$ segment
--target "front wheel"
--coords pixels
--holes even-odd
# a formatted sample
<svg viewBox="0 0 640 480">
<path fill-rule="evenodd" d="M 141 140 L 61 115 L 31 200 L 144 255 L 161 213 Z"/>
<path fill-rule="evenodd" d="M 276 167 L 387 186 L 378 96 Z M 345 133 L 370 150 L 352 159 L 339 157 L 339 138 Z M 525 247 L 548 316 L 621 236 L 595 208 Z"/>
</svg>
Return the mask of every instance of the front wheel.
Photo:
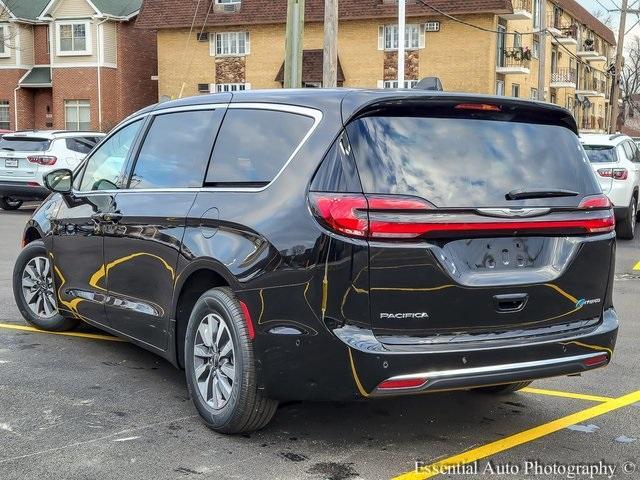
<svg viewBox="0 0 640 480">
<path fill-rule="evenodd" d="M 624 218 L 617 223 L 616 228 L 618 237 L 622 239 L 631 240 L 635 237 L 635 230 L 637 219 L 637 199 L 632 196 L 630 204 L 627 210 Z"/>
<path fill-rule="evenodd" d="M 523 389 L 529 386 L 533 381 L 523 381 L 525 382 L 510 383 L 512 384 L 495 385 L 491 386 L 474 388 L 473 390 L 481 393 L 492 394 L 507 394 L 515 392 Z"/>
<path fill-rule="evenodd" d="M 221 433 L 232 434 L 258 430 L 266 426 L 272 419 L 277 409 L 277 402 L 266 397 L 258 388 L 258 374 L 252 344 L 241 308 L 231 290 L 225 287 L 212 289 L 204 293 L 196 303 L 191 314 L 186 332 L 185 343 L 185 370 L 188 389 L 195 406 L 206 424 L 212 429 Z"/>
<path fill-rule="evenodd" d="M 63 317 L 58 311 L 53 277 L 53 267 L 44 244 L 41 240 L 36 240 L 27 245 L 19 255 L 14 266 L 13 277 L 13 292 L 16 303 L 22 315 L 27 322 L 41 329 L 52 331 L 64 331 L 72 329 L 78 325 L 78 320 Z"/>
<path fill-rule="evenodd" d="M 10 197 L 0 197 L 0 208 L 7 211 L 16 210 L 20 208 L 22 206 L 23 202 L 20 200 L 14 199 Z"/>
</svg>

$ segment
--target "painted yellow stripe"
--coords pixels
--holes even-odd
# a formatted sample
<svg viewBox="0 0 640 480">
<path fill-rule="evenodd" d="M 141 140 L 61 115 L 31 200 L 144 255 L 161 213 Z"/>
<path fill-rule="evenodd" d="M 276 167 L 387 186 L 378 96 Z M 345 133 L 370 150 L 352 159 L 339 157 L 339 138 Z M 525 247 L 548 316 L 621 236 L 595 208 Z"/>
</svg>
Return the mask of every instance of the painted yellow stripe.
<svg viewBox="0 0 640 480">
<path fill-rule="evenodd" d="M 96 340 L 123 342 L 126 341 L 117 337 L 106 335 L 77 332 L 54 332 L 42 330 L 27 326 L 15 324 L 0 323 L 0 328 L 5 329 L 24 331 L 39 333 L 77 337 Z"/>
<path fill-rule="evenodd" d="M 612 397 L 607 397 L 584 394 L 569 392 L 560 391 L 543 389 L 527 387 L 519 391 L 522 392 L 543 395 L 576 399 L 598 402 L 605 402 L 609 401 L 613 399 Z"/>
<path fill-rule="evenodd" d="M 433 477 L 446 471 L 447 466 L 468 464 L 540 438 L 573 425 L 624 407 L 631 405 L 640 401 L 640 389 L 627 395 L 612 399 L 608 401 L 550 422 L 473 449 L 468 451 L 442 460 L 423 468 L 420 472 L 412 471 L 397 476 L 394 480 L 420 480 Z"/>
<path fill-rule="evenodd" d="M 640 260 L 633 268 L 633 270 L 640 270 Z"/>
<path fill-rule="evenodd" d="M 555 290 L 570 301 L 572 303 L 575 305 L 578 301 L 578 299 L 573 296 L 562 289 L 556 285 L 552 284 L 546 284 L 544 285 Z"/>
<path fill-rule="evenodd" d="M 350 348 L 348 348 L 348 351 L 352 373 L 355 382 L 359 392 L 363 397 L 369 397 L 369 395 L 364 388 L 361 382 L 357 373 L 352 353 Z"/>
</svg>

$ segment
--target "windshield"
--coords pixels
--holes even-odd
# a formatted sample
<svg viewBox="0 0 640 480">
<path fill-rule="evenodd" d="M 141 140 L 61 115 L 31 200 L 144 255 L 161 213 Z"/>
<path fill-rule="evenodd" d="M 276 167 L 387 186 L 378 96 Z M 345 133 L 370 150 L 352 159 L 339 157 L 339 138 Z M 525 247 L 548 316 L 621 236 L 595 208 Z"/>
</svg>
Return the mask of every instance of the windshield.
<svg viewBox="0 0 640 480">
<path fill-rule="evenodd" d="M 439 207 L 457 208 L 502 206 L 515 207 L 535 204 L 576 206 L 583 196 L 599 193 L 600 189 L 584 154 L 577 137 L 572 131 L 560 126 L 467 118 L 395 117 L 364 117 L 349 125 L 348 132 L 365 193 L 395 194 L 419 196 Z M 514 190 L 541 190 L 571 190 L 579 195 L 556 198 L 515 199 L 508 196 Z"/>
<path fill-rule="evenodd" d="M 0 150 L 8 151 L 27 152 L 39 152 L 48 150 L 51 142 L 49 139 L 5 136 L 0 139 Z"/>
<path fill-rule="evenodd" d="M 617 161 L 614 147 L 610 146 L 583 145 L 586 153 L 591 163 L 612 163 Z"/>
</svg>

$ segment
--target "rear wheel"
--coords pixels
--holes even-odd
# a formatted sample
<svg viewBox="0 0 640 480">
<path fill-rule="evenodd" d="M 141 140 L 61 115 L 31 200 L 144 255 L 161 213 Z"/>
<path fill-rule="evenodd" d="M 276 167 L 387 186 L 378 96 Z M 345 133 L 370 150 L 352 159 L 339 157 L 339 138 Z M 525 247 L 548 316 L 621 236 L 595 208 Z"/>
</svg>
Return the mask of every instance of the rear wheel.
<svg viewBox="0 0 640 480">
<path fill-rule="evenodd" d="M 508 384 L 490 386 L 484 387 L 479 387 L 472 390 L 482 393 L 491 394 L 507 394 L 515 392 L 523 389 L 529 386 L 533 381 L 523 381 L 525 382 L 520 382 Z"/>
<path fill-rule="evenodd" d="M 618 238 L 630 240 L 634 238 L 637 219 L 637 201 L 636 197 L 632 197 L 631 202 L 627 210 L 625 217 L 617 223 L 616 227 Z"/>
<path fill-rule="evenodd" d="M 21 252 L 16 261 L 13 273 L 13 292 L 16 303 L 22 315 L 28 323 L 45 330 L 54 331 L 62 331 L 69 330 L 77 326 L 78 320 L 63 317 L 58 311 L 53 278 L 53 268 L 43 241 L 37 240 L 27 245 Z"/>
<path fill-rule="evenodd" d="M 230 289 L 225 287 L 211 289 L 201 296 L 192 311 L 187 328 L 185 342 L 185 370 L 188 389 L 195 406 L 205 422 L 210 428 L 218 432 L 230 434 L 254 431 L 264 427 L 272 420 L 277 408 L 277 402 L 267 398 L 258 388 L 258 374 L 252 344 L 240 306 Z"/>
<path fill-rule="evenodd" d="M 14 199 L 11 197 L 0 197 L 0 208 L 4 210 L 15 210 L 21 207 L 23 203 L 21 200 Z"/>
</svg>

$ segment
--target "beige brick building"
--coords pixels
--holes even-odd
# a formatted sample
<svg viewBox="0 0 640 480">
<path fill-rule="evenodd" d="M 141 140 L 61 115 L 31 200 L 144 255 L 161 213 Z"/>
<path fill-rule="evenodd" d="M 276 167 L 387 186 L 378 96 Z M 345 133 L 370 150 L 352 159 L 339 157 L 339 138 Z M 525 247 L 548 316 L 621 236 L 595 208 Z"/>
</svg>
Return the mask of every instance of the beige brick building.
<svg viewBox="0 0 640 480">
<path fill-rule="evenodd" d="M 406 87 L 426 76 L 436 76 L 442 79 L 445 90 L 510 95 L 528 98 L 538 94 L 538 68 L 541 42 L 546 42 L 546 66 L 544 98 L 573 110 L 582 127 L 588 130 L 603 128 L 606 122 L 609 83 L 604 73 L 612 52 L 613 33 L 573 0 L 430 0 L 428 4 L 457 18 L 456 22 L 413 0 L 407 2 L 407 26 Z M 281 71 L 285 52 L 286 0 L 205 0 L 201 1 L 145 0 L 137 25 L 157 31 L 159 98 L 166 99 L 209 92 L 282 87 Z M 341 85 L 347 87 L 397 88 L 397 7 L 393 0 L 340 0 L 338 50 Z M 323 47 L 323 0 L 307 0 L 305 13 L 303 86 L 320 87 L 322 78 L 318 52 Z M 545 18 L 553 28 L 547 33 L 541 31 L 539 1 L 545 1 Z"/>
</svg>

